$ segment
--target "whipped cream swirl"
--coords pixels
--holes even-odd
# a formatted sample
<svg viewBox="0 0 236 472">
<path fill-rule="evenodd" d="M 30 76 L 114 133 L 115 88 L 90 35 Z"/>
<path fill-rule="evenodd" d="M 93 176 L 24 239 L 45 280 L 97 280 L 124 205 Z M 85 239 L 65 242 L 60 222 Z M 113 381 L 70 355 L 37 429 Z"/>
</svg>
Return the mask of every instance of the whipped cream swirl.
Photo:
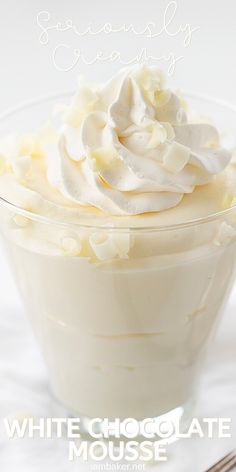
<svg viewBox="0 0 236 472">
<path fill-rule="evenodd" d="M 64 117 L 64 124 L 61 130 L 56 149 L 46 152 L 48 167 L 48 179 L 66 198 L 81 205 L 92 206 L 112 215 L 132 215 L 160 211 L 173 207 L 179 203 L 184 195 L 193 191 L 195 186 L 208 183 L 214 175 L 222 171 L 228 163 L 231 157 L 229 152 L 219 147 L 219 136 L 216 128 L 209 124 L 197 123 L 189 123 L 183 100 L 166 87 L 163 75 L 156 67 L 139 67 L 122 71 L 103 86 L 94 87 L 80 81 L 78 91 Z"/>
</svg>

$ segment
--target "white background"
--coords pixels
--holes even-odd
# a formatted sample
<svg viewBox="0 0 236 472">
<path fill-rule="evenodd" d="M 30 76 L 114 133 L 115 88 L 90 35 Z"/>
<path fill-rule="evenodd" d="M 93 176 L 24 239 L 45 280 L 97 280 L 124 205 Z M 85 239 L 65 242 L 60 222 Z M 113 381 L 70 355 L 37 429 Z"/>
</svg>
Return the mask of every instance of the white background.
<svg viewBox="0 0 236 472">
<path fill-rule="evenodd" d="M 85 73 L 92 79 L 104 79 L 119 68 L 119 64 L 98 64 L 94 66 L 86 66 L 81 63 L 69 72 L 60 72 L 53 63 L 52 56 L 55 47 L 62 43 L 69 45 L 68 57 L 63 57 L 63 65 L 72 64 L 74 47 L 80 48 L 90 58 L 99 50 L 110 52 L 116 48 L 126 58 L 134 57 L 142 47 L 146 47 L 156 56 L 173 52 L 184 57 L 177 65 L 175 73 L 170 79 L 177 87 L 215 96 L 236 104 L 236 0 L 179 0 L 177 13 L 170 30 L 175 32 L 180 25 L 188 23 L 200 29 L 193 34 L 191 46 L 184 48 L 182 34 L 172 37 L 164 34 L 154 40 L 129 34 L 107 35 L 103 34 L 79 39 L 70 31 L 63 33 L 54 30 L 50 31 L 48 44 L 44 46 L 39 42 L 40 28 L 37 24 L 37 14 L 46 9 L 51 15 L 50 25 L 71 19 L 80 31 L 85 29 L 90 22 L 96 29 L 108 22 L 115 26 L 132 23 L 136 29 L 143 29 L 148 22 L 155 21 L 160 30 L 163 23 L 164 11 L 169 1 L 163 0 L 121 0 L 117 2 L 110 0 L 69 0 L 62 2 L 54 0 L 10 0 L 6 2 L 0 0 L 0 112 L 23 101 L 52 92 L 74 88 L 78 73 Z M 23 316 L 20 302 L 4 258 L 0 252 L 0 283 L 1 288 L 0 311 L 0 416 L 20 414 L 25 411 L 35 415 L 51 415 L 54 407 L 47 389 L 46 375 L 43 364 Z M 195 441 L 174 446 L 168 465 L 153 470 L 181 472 L 201 472 L 216 459 L 233 447 L 235 435 L 236 381 L 235 314 L 236 296 L 233 296 L 228 307 L 215 344 L 211 349 L 206 367 L 197 410 L 199 416 L 232 416 L 234 439 L 227 441 Z M 9 443 L 3 440 L 0 444 L 0 467 L 5 472 L 31 472 L 35 471 L 58 472 L 81 470 L 90 470 L 90 466 L 81 463 L 68 466 L 65 443 Z"/>
<path fill-rule="evenodd" d="M 184 89 L 191 89 L 197 92 L 209 94 L 236 103 L 236 58 L 235 54 L 236 36 L 236 0 L 178 0 L 177 14 L 170 27 L 172 33 L 181 25 L 188 23 L 199 28 L 193 35 L 191 45 L 187 48 L 183 48 L 183 36 L 179 35 L 171 38 L 164 34 L 152 40 L 130 34 L 99 35 L 91 37 L 80 38 L 71 32 L 61 33 L 52 29 L 49 35 L 49 42 L 47 46 L 42 46 L 39 41 L 40 29 L 37 23 L 37 13 L 46 10 L 51 14 L 50 26 L 71 19 L 81 32 L 91 23 L 96 30 L 107 22 L 111 22 L 114 27 L 132 23 L 140 31 L 149 21 L 154 21 L 159 29 L 163 24 L 164 11 L 170 0 L 69 0 L 65 1 L 51 0 L 10 0 L 6 2 L 0 0 L 0 56 L 1 60 L 0 93 L 0 109 L 4 109 L 17 103 L 36 96 L 74 87 L 78 73 L 87 73 L 90 78 L 99 78 L 108 77 L 112 71 L 120 68 L 118 63 L 92 66 L 85 66 L 82 62 L 70 72 L 59 72 L 55 67 L 52 60 L 52 54 L 55 47 L 62 43 L 69 45 L 68 56 L 63 65 L 72 64 L 72 49 L 78 47 L 90 58 L 99 50 L 109 51 L 118 50 L 127 58 L 134 57 L 142 47 L 147 47 L 153 55 L 167 54 L 172 51 L 185 57 L 178 64 L 173 78 L 176 85 Z"/>
</svg>

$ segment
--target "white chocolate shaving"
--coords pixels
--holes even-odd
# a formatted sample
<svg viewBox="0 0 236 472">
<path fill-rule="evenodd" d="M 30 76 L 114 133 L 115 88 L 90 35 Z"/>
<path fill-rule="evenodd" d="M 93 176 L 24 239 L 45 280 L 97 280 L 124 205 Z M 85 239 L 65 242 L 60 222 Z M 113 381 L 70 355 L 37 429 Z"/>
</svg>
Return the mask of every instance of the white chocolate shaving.
<svg viewBox="0 0 236 472">
<path fill-rule="evenodd" d="M 82 246 L 81 241 L 78 235 L 73 233 L 65 233 L 61 238 L 61 245 L 64 252 L 65 253 L 68 255 L 73 256 L 78 256 L 81 252 Z"/>
<path fill-rule="evenodd" d="M 214 240 L 214 244 L 217 246 L 224 246 L 228 244 L 236 238 L 236 230 L 232 226 L 225 222 L 222 222 L 221 224 L 218 232 L 217 235 Z"/>
<path fill-rule="evenodd" d="M 188 162 L 190 153 L 189 154 L 189 149 L 182 145 L 178 143 L 174 143 L 167 153 L 164 157 L 163 161 L 163 165 L 165 169 L 171 172 L 176 173 L 180 172 L 185 166 Z"/>
<path fill-rule="evenodd" d="M 130 243 L 130 234 L 125 232 L 124 233 L 120 232 L 116 233 L 116 231 L 110 232 L 104 230 L 104 231 L 93 233 L 90 237 L 89 241 L 92 248 L 95 254 L 99 260 L 108 260 L 115 257 L 118 257 L 122 259 L 127 259 L 128 257 L 131 244 Z"/>
<path fill-rule="evenodd" d="M 106 169 L 113 162 L 119 158 L 118 154 L 115 148 L 110 146 L 104 146 L 102 147 L 101 147 L 91 151 L 91 156 L 93 168 L 95 170 L 99 170 Z"/>
<path fill-rule="evenodd" d="M 167 138 L 167 132 L 165 127 L 161 124 L 157 122 L 153 124 L 151 130 L 151 135 L 150 139 L 148 143 L 148 148 L 156 148 L 160 144 L 165 142 Z"/>
<path fill-rule="evenodd" d="M 131 238 L 129 233 L 125 233 L 119 232 L 113 234 L 113 239 L 117 249 L 118 256 L 122 259 L 126 259 L 129 257 L 129 253 L 131 245 L 131 241 L 130 240 Z"/>
<path fill-rule="evenodd" d="M 118 253 L 117 248 L 114 242 L 112 235 L 106 232 L 96 232 L 91 235 L 89 239 L 90 244 L 95 254 L 99 260 L 104 261 L 116 257 Z"/>
</svg>

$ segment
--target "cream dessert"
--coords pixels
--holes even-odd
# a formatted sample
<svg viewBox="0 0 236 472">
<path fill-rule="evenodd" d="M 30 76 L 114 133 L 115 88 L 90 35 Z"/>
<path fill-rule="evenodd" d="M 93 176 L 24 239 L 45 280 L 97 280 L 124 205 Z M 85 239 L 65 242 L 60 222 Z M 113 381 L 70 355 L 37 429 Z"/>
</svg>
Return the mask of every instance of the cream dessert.
<svg viewBox="0 0 236 472">
<path fill-rule="evenodd" d="M 230 149 L 221 145 L 221 137 L 215 126 L 192 118 L 188 105 L 180 95 L 167 88 L 163 74 L 155 67 L 141 66 L 121 71 L 106 84 L 96 85 L 80 80 L 77 91 L 70 105 L 61 107 L 62 123 L 58 126 L 48 124 L 30 134 L 4 136 L 0 142 L 0 195 L 1 227 L 20 290 L 47 363 L 52 388 L 57 398 L 72 411 L 87 417 L 133 417 L 139 419 L 159 416 L 178 407 L 185 408 L 195 391 L 196 375 L 208 340 L 231 287 L 235 270 L 236 240 L 236 214 L 233 206 L 236 194 L 236 168 Z"/>
</svg>

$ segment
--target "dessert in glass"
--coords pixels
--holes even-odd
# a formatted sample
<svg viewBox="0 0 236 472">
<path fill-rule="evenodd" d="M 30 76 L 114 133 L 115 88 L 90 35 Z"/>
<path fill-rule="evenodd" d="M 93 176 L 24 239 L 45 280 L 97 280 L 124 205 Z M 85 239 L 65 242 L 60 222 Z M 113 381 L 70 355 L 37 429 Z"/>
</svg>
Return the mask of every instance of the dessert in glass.
<svg viewBox="0 0 236 472">
<path fill-rule="evenodd" d="M 234 206 L 236 190 L 236 167 L 232 153 L 235 117 L 235 110 L 221 103 L 190 95 L 183 96 L 167 88 L 164 76 L 156 67 L 140 66 L 123 70 L 105 84 L 90 84 L 81 78 L 75 96 L 49 97 L 19 108 L 1 118 L 0 165 L 0 198 L 1 232 L 17 284 L 47 365 L 51 387 L 57 399 L 71 412 L 83 418 L 157 418 L 178 411 L 184 417 L 189 411 L 196 392 L 199 374 L 208 341 L 215 329 L 234 279 L 236 255 L 236 211 Z M 46 125 L 51 106 L 59 101 L 64 104 Z M 204 114 L 211 115 L 211 119 L 203 119 Z"/>
</svg>

